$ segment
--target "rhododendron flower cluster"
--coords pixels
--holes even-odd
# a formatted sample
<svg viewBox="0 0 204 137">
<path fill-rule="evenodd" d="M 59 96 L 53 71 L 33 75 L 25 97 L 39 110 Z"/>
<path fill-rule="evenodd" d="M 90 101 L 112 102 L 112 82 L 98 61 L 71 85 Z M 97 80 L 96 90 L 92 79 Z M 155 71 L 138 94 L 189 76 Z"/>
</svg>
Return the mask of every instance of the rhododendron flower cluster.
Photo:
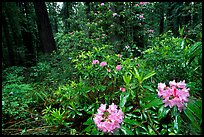
<svg viewBox="0 0 204 137">
<path fill-rule="evenodd" d="M 104 61 L 100 63 L 101 68 L 102 67 L 107 65 L 107 62 Z"/>
<path fill-rule="evenodd" d="M 109 69 L 107 69 L 108 72 L 112 72 L 111 71 L 110 67 Z"/>
<path fill-rule="evenodd" d="M 106 133 L 110 132 L 113 133 L 115 129 L 120 128 L 120 123 L 123 121 L 124 115 L 121 109 L 118 110 L 116 105 L 113 103 L 108 107 L 110 108 L 106 109 L 106 104 L 101 104 L 101 105 L 97 110 L 98 113 L 94 115 L 96 116 L 93 118 L 94 122 L 96 125 L 98 129 L 99 130 L 104 131 L 102 132 Z"/>
<path fill-rule="evenodd" d="M 145 17 L 142 15 L 140 15 L 139 18 L 141 18 L 141 19 Z"/>
<path fill-rule="evenodd" d="M 127 90 L 123 87 L 122 87 L 119 89 L 123 92 L 125 92 Z"/>
<path fill-rule="evenodd" d="M 150 3 L 148 2 L 140 2 L 140 5 L 144 5 Z"/>
<path fill-rule="evenodd" d="M 181 111 L 186 108 L 184 107 L 188 104 L 185 103 L 188 102 L 189 92 L 190 89 L 188 88 L 186 88 L 185 80 L 181 82 L 181 81 L 177 83 L 176 84 L 175 80 L 169 82 L 170 87 L 167 87 L 165 83 L 158 83 L 158 96 L 162 98 L 163 99 L 163 103 L 165 103 L 164 105 L 165 107 L 169 106 L 171 109 L 173 106 L 177 106 L 179 111 L 181 112 Z"/>
<path fill-rule="evenodd" d="M 116 68 L 116 70 L 121 70 L 122 66 L 121 65 L 117 65 Z"/>
<path fill-rule="evenodd" d="M 93 59 L 92 64 L 99 64 L 99 61 L 98 60 L 94 60 Z"/>
<path fill-rule="evenodd" d="M 117 15 L 117 13 L 113 13 L 112 15 L 113 17 Z"/>
<path fill-rule="evenodd" d="M 122 55 L 120 54 L 117 55 L 119 56 L 117 57 L 122 58 Z"/>
</svg>

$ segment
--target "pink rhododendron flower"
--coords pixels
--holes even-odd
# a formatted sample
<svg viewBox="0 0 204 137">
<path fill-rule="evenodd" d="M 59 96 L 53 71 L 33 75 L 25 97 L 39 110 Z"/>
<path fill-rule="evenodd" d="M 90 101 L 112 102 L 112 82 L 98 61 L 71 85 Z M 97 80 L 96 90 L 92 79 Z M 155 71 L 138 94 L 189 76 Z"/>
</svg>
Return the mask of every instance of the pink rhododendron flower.
<svg viewBox="0 0 204 137">
<path fill-rule="evenodd" d="M 182 82 L 180 82 L 177 84 L 178 88 L 185 88 L 186 84 L 185 85 L 185 80 Z"/>
<path fill-rule="evenodd" d="M 163 102 L 165 107 L 169 106 L 171 109 L 173 106 L 177 106 L 177 107 L 180 112 L 185 109 L 186 104 L 187 106 L 186 102 L 188 102 L 189 92 L 190 89 L 189 88 L 187 89 L 186 87 L 185 80 L 181 82 L 182 81 L 178 82 L 175 82 L 175 80 L 169 82 L 170 87 L 168 87 L 164 84 L 166 83 L 158 83 L 158 96 L 163 99 L 162 103 Z"/>
<path fill-rule="evenodd" d="M 113 13 L 112 15 L 113 17 L 117 15 L 117 13 Z"/>
<path fill-rule="evenodd" d="M 110 67 L 109 69 L 107 69 L 108 72 L 112 72 L 111 71 Z"/>
<path fill-rule="evenodd" d="M 101 68 L 102 67 L 107 65 L 107 62 L 104 61 L 100 63 Z"/>
<path fill-rule="evenodd" d="M 104 6 L 104 3 L 101 3 L 101 6 Z"/>
<path fill-rule="evenodd" d="M 150 2 L 140 2 L 140 5 L 144 5 Z"/>
<path fill-rule="evenodd" d="M 124 47 L 127 49 L 129 49 L 129 45 L 128 45 Z"/>
<path fill-rule="evenodd" d="M 134 5 L 137 6 L 138 6 L 138 4 Z"/>
<path fill-rule="evenodd" d="M 118 57 L 121 58 L 123 56 L 120 54 L 118 54 Z"/>
<path fill-rule="evenodd" d="M 116 68 L 116 70 L 121 70 L 122 66 L 121 65 L 117 65 Z"/>
<path fill-rule="evenodd" d="M 98 60 L 94 60 L 93 59 L 92 64 L 99 64 L 99 61 Z"/>
<path fill-rule="evenodd" d="M 152 33 L 155 31 L 150 29 L 149 32 Z"/>
<path fill-rule="evenodd" d="M 119 89 L 123 92 L 125 92 L 127 90 L 123 87 L 122 87 Z"/>
<path fill-rule="evenodd" d="M 170 80 L 169 84 L 171 87 L 174 86 L 178 85 L 177 84 L 175 81 L 175 80 L 171 81 Z"/>
<path fill-rule="evenodd" d="M 143 15 L 140 15 L 139 18 L 142 18 L 140 19 L 144 18 Z"/>
<path fill-rule="evenodd" d="M 117 109 L 117 106 L 113 103 L 108 107 L 110 108 L 106 109 L 106 104 L 101 104 L 101 105 L 97 110 L 98 113 L 94 115 L 96 116 L 93 118 L 94 122 L 96 125 L 98 129 L 99 130 L 104 131 L 102 132 L 106 133 L 110 132 L 113 133 L 115 129 L 120 128 L 120 123 L 123 121 L 124 115 L 121 109 Z"/>
</svg>

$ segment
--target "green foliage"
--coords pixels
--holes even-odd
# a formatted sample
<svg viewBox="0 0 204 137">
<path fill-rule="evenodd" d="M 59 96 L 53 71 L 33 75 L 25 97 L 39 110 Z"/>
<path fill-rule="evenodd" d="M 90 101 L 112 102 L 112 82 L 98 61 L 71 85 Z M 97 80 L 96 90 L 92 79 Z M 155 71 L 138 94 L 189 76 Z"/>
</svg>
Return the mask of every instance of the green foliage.
<svg viewBox="0 0 204 137">
<path fill-rule="evenodd" d="M 144 51 L 144 57 L 150 66 L 154 67 L 154 68 L 157 72 L 157 78 L 164 81 L 167 79 L 171 79 L 171 80 L 175 79 L 182 80 L 185 76 L 185 79 L 191 81 L 192 75 L 195 75 L 193 71 L 195 69 L 199 69 L 200 72 L 202 70 L 198 68 L 202 67 L 199 63 L 201 52 L 200 47 L 201 49 L 201 42 L 193 43 L 191 43 L 188 39 L 176 38 L 167 35 L 171 35 L 168 32 L 160 37 L 155 38 L 152 42 L 154 46 Z M 196 77 L 197 76 L 200 77 L 199 73 L 198 76 L 196 73 Z"/>
<path fill-rule="evenodd" d="M 2 95 L 2 108 L 3 120 L 5 120 L 5 121 L 11 118 L 18 119 L 23 119 L 27 117 L 29 113 L 27 112 L 28 106 L 31 102 L 32 104 L 32 99 L 30 99 L 29 94 L 33 89 L 33 87 L 29 84 L 25 84 L 23 83 L 24 77 L 22 76 L 21 75 L 23 71 L 24 68 L 20 67 L 11 67 L 2 72 L 5 74 L 3 76 L 5 81 L 3 82 Z M 4 122 L 1 124 L 5 124 Z"/>
</svg>

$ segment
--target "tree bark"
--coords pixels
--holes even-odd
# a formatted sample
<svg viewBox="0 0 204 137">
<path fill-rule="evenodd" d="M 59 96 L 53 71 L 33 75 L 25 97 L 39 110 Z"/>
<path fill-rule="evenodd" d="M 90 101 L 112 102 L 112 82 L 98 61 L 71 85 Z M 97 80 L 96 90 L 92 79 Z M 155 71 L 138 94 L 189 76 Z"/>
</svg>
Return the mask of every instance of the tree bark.
<svg viewBox="0 0 204 137">
<path fill-rule="evenodd" d="M 21 32 L 23 39 L 23 43 L 25 47 L 26 48 L 25 53 L 26 60 L 25 65 L 28 67 L 35 65 L 36 65 L 36 58 L 34 48 L 33 41 L 33 37 L 31 32 L 30 31 L 28 26 L 26 22 L 24 23 L 23 21 L 22 26 L 26 29 L 21 30 Z M 22 4 L 24 5 L 21 7 L 23 12 L 22 14 L 24 14 L 26 19 L 27 19 L 27 21 L 29 20 L 28 16 L 29 16 L 28 6 L 28 2 L 23 2 Z"/>
<path fill-rule="evenodd" d="M 54 49 L 55 51 L 56 47 L 54 39 L 52 30 L 48 15 L 48 13 L 46 7 L 45 2 L 34 2 L 33 1 L 35 10 L 37 17 L 37 23 L 39 35 L 40 40 L 43 52 L 46 53 L 51 53 Z"/>
<path fill-rule="evenodd" d="M 10 39 L 9 31 L 7 21 L 6 23 L 6 18 L 4 14 L 2 12 L 2 24 L 6 40 L 6 44 L 8 49 L 8 53 L 9 61 L 8 65 L 10 66 L 14 66 L 15 64 L 14 53 Z"/>
<path fill-rule="evenodd" d="M 160 16 L 160 28 L 159 31 L 161 35 L 164 31 L 164 16 L 163 9 Z"/>
<path fill-rule="evenodd" d="M 72 2 L 63 2 L 63 7 L 62 11 L 64 26 L 65 26 L 65 30 L 64 33 L 67 34 L 68 34 L 68 33 L 70 29 L 70 23 L 66 20 L 70 18 L 70 16 L 72 8 Z"/>
</svg>

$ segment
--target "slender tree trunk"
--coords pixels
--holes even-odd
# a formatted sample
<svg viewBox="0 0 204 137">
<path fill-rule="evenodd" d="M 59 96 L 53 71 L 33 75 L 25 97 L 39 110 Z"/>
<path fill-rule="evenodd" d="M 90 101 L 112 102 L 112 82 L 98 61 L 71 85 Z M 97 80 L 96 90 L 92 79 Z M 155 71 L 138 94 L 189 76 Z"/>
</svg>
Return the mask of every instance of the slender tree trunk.
<svg viewBox="0 0 204 137">
<path fill-rule="evenodd" d="M 86 10 L 87 20 L 88 18 L 89 22 L 91 21 L 90 16 L 90 2 L 85 2 L 86 8 L 87 6 Z"/>
<path fill-rule="evenodd" d="M 160 16 L 160 27 L 159 25 L 160 29 L 159 30 L 160 34 L 162 34 L 164 30 L 164 16 L 163 9 Z"/>
<path fill-rule="evenodd" d="M 26 49 L 25 55 L 26 59 L 26 64 L 24 64 L 28 67 L 35 65 L 36 65 L 36 59 L 33 43 L 33 38 L 32 33 L 31 33 L 27 24 L 28 23 L 23 23 L 22 26 L 26 29 L 24 29 L 21 31 L 23 39 L 23 43 Z M 24 2 L 22 7 L 23 8 L 22 12 L 23 10 L 23 13 L 25 16 L 28 22 L 28 19 L 29 21 L 28 15 L 29 17 L 28 4 L 27 2 Z"/>
<path fill-rule="evenodd" d="M 172 30 L 173 32 L 173 25 L 174 27 L 173 22 L 172 20 L 173 20 L 172 16 L 172 12 L 171 11 L 173 10 L 172 6 L 172 2 L 170 2 L 168 3 L 167 12 L 167 23 L 168 27 L 167 30 Z"/>
<path fill-rule="evenodd" d="M 70 18 L 70 12 L 72 9 L 72 2 L 63 2 L 63 14 L 62 12 L 63 16 L 63 20 L 65 28 L 65 29 L 64 33 L 67 34 L 69 32 L 70 28 L 70 23 L 66 20 Z"/>
<path fill-rule="evenodd" d="M 8 53 L 9 61 L 8 65 L 10 66 L 14 66 L 15 64 L 14 53 L 10 39 L 9 29 L 7 28 L 9 28 L 7 23 L 6 18 L 4 14 L 2 14 L 2 24 L 6 40 L 6 44 L 8 49 Z"/>
<path fill-rule="evenodd" d="M 55 7 L 56 9 L 56 4 L 57 3 L 53 2 L 51 4 L 51 14 L 54 15 L 53 20 L 53 29 L 54 33 L 57 33 L 58 31 L 58 26 L 57 21 L 58 23 L 57 19 L 57 15 Z"/>
<path fill-rule="evenodd" d="M 55 51 L 56 47 L 54 39 L 52 30 L 48 15 L 48 13 L 46 7 L 45 2 L 33 2 L 34 4 L 35 11 L 37 16 L 38 24 L 37 22 L 38 28 L 38 29 L 40 37 L 41 45 L 44 53 L 51 53 L 54 49 Z"/>
</svg>

